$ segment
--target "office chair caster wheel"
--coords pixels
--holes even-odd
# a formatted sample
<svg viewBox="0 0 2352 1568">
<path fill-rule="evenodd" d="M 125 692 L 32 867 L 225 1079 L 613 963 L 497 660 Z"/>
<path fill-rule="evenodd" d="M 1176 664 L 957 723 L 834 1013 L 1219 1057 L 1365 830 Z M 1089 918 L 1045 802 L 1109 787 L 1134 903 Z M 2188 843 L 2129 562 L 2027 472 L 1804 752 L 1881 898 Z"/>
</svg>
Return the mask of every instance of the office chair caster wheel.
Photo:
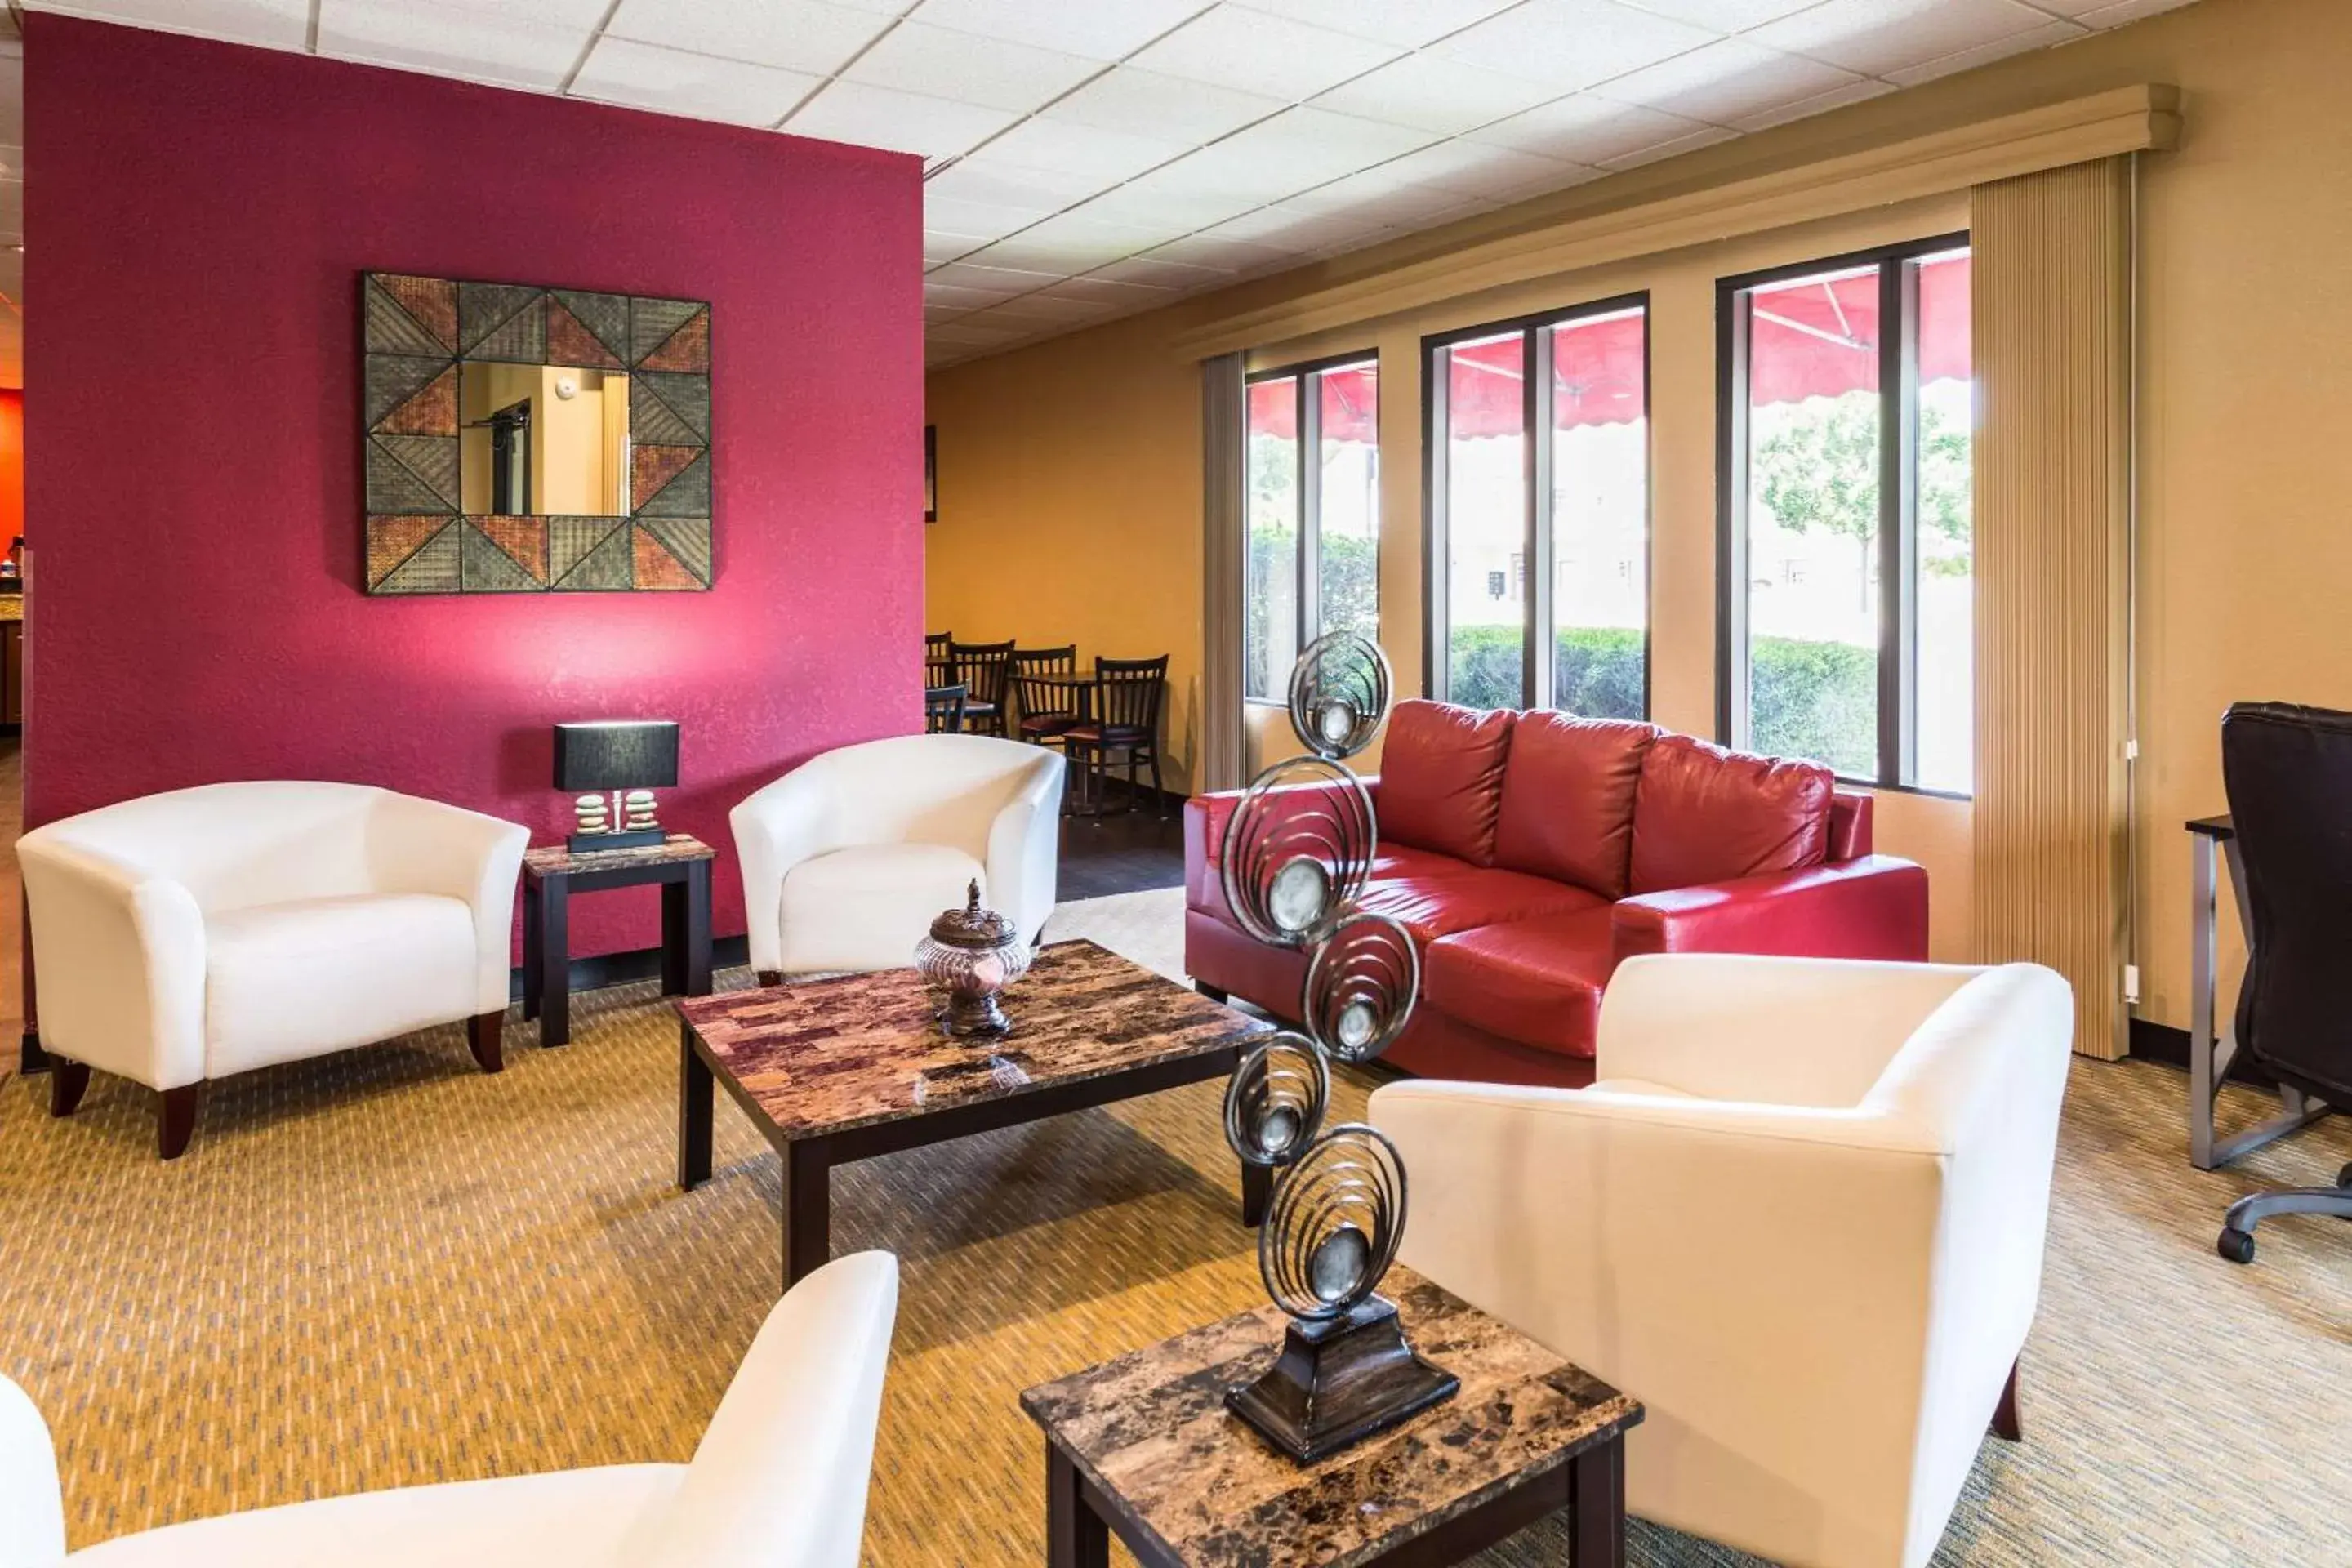
<svg viewBox="0 0 2352 1568">
<path fill-rule="evenodd" d="M 2255 1243 L 2252 1235 L 2226 1226 L 2219 1235 L 2216 1249 L 2220 1257 L 2228 1261 L 2242 1265 L 2252 1263 L 2255 1254 Z"/>
</svg>

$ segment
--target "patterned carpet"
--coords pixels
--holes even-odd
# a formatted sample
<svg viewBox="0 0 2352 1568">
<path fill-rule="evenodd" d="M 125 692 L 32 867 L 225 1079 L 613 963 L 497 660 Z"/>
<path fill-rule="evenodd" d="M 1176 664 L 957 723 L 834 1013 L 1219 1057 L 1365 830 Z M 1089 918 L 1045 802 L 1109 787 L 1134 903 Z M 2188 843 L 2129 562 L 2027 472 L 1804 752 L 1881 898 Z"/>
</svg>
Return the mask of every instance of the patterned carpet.
<svg viewBox="0 0 2352 1568">
<path fill-rule="evenodd" d="M 776 1289 L 777 1162 L 722 1097 L 716 1183 L 690 1196 L 674 1191 L 675 1024 L 643 985 L 580 998 L 573 1047 L 542 1055 L 514 1025 L 504 1076 L 478 1076 L 456 1029 L 216 1085 L 186 1159 L 156 1163 L 146 1096 L 101 1077 L 76 1119 L 47 1121 L 38 1082 L 0 1081 L 0 1366 L 27 1386 L 57 1428 L 75 1544 L 173 1520 L 364 1488 L 687 1455 Z M 2257 1265 L 2233 1269 L 2210 1252 L 2221 1209 L 2243 1190 L 2321 1177 L 2352 1156 L 2352 1129 L 2335 1124 L 2211 1176 L 2186 1165 L 2177 1073 L 2082 1062 L 2074 1075 L 2042 1320 L 2026 1358 L 2027 1445 L 1988 1445 L 1937 1563 L 2352 1563 L 2352 1227 L 2309 1218 L 2264 1226 Z M 886 1405 L 866 1546 L 874 1564 L 1026 1564 L 1042 1559 L 1041 1451 L 1013 1400 L 1019 1388 L 1253 1303 L 1259 1289 L 1215 1112 L 1214 1084 L 837 1172 L 835 1245 L 892 1248 L 905 1262 L 904 1302 Z M 1159 890 L 1066 906 L 1053 934 L 1086 934 L 1164 970 L 1176 963 L 1181 892 Z M 1641 1564 L 1732 1563 L 1731 1554 L 1640 1526 L 1633 1556 Z M 1510 1565 L 1564 1563 L 1564 1542 L 1538 1525 L 1484 1560 Z M 1359 1110 L 1365 1081 L 1349 1079 L 1341 1109 Z"/>
</svg>

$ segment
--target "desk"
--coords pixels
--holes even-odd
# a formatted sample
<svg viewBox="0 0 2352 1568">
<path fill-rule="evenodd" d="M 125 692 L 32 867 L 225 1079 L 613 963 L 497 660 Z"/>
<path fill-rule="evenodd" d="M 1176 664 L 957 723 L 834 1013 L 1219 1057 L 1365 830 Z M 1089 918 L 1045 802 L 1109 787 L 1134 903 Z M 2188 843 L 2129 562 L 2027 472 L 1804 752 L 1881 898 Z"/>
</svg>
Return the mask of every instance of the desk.
<svg viewBox="0 0 2352 1568">
<path fill-rule="evenodd" d="M 2217 1098 L 2238 1052 L 2233 1010 L 2227 1019 L 2217 1016 L 2218 963 L 2217 860 L 2226 858 L 2241 931 L 2250 952 L 2253 938 L 2245 899 L 2244 875 L 2231 817 L 2227 815 L 2189 821 L 2185 826 L 2192 837 L 2192 949 L 2189 1119 L 2191 1163 L 2200 1170 L 2214 1170 L 2328 1113 L 2330 1107 L 2291 1088 L 2281 1088 L 2282 1115 L 2217 1142 L 2214 1113 Z"/>
<path fill-rule="evenodd" d="M 672 833 L 662 845 L 601 852 L 574 852 L 561 845 L 530 848 L 524 856 L 524 1016 L 539 1018 L 543 1048 L 566 1045 L 570 1040 L 568 903 L 571 894 L 654 883 L 662 886 L 664 994 L 699 996 L 711 992 L 711 847 L 688 836 Z"/>
</svg>

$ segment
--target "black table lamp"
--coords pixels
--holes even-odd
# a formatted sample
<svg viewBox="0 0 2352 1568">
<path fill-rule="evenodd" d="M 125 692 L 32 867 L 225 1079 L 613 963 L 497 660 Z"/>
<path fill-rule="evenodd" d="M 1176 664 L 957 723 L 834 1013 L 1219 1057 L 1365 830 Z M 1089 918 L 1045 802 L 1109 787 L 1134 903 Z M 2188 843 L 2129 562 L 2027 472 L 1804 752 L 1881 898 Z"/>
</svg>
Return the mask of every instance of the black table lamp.
<svg viewBox="0 0 2352 1568">
<path fill-rule="evenodd" d="M 656 846 L 666 842 L 666 834 L 656 820 L 653 789 L 677 784 L 678 725 L 667 721 L 610 721 L 554 725 L 554 787 L 580 794 L 575 803 L 579 828 L 568 837 L 568 847 L 576 852 L 596 852 Z"/>
</svg>

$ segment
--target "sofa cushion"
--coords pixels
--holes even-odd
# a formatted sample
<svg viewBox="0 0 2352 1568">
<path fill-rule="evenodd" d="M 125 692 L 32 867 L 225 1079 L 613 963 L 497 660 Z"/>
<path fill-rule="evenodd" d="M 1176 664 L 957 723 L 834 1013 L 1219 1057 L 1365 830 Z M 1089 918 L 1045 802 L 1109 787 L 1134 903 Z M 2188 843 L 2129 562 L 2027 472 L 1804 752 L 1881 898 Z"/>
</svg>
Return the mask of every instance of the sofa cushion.
<svg viewBox="0 0 2352 1568">
<path fill-rule="evenodd" d="M 1429 943 L 1424 958 L 1427 1003 L 1461 1020 L 1512 1041 L 1569 1055 L 1590 1057 L 1594 1053 L 1601 996 L 1612 966 L 1612 909 L 1604 903 L 1591 908 L 1465 931 Z"/>
<path fill-rule="evenodd" d="M 473 909 L 460 899 L 427 894 L 383 894 L 310 899 L 215 912 L 205 920 L 205 1077 L 216 1078 L 377 1041 L 472 1015 L 478 1009 L 479 963 Z"/>
<path fill-rule="evenodd" d="M 1664 733 L 1646 750 L 1636 795 L 1629 885 L 1635 895 L 1818 865 L 1825 858 L 1833 776 L 1823 764 L 1736 752 L 1688 736 Z"/>
<path fill-rule="evenodd" d="M 1506 870 L 1471 868 L 1455 863 L 1458 870 L 1374 875 L 1359 901 L 1360 909 L 1400 921 L 1423 942 L 1467 929 L 1607 905 L 1598 896 L 1567 884 Z"/>
<path fill-rule="evenodd" d="M 875 970 L 879 955 L 902 952 L 908 963 L 932 921 L 943 910 L 961 905 L 970 882 L 979 880 L 984 902 L 991 893 L 983 864 L 963 849 L 937 844 L 904 843 L 844 847 L 798 862 L 784 874 L 780 893 L 781 968 L 793 974 Z"/>
<path fill-rule="evenodd" d="M 1479 867 L 1492 866 L 1505 764 L 1516 714 L 1509 710 L 1484 710 L 1419 700 L 1399 702 L 1391 720 L 1382 755 L 1378 806 L 1381 834 L 1401 843 L 1444 853 Z"/>
<path fill-rule="evenodd" d="M 1500 867 L 1572 882 L 1609 900 L 1625 896 L 1631 856 L 1635 797 L 1643 757 L 1659 731 L 1648 723 L 1579 717 L 1560 712 L 1531 711 L 1520 715 L 1512 731 L 1500 802 L 1494 858 Z"/>
</svg>

